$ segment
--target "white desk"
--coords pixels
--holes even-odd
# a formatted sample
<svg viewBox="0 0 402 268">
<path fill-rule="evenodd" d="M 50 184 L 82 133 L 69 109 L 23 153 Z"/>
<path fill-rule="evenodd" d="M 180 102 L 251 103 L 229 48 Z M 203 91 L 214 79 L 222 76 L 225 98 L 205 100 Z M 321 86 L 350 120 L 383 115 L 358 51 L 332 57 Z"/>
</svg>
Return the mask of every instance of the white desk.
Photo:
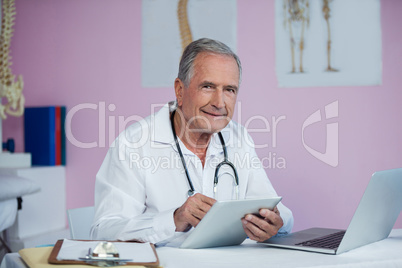
<svg viewBox="0 0 402 268">
<path fill-rule="evenodd" d="M 402 267 L 402 229 L 397 229 L 392 231 L 390 236 L 386 239 L 351 251 L 338 255 L 329 255 L 292 250 L 278 249 L 265 246 L 248 240 L 240 246 L 193 250 L 162 247 L 156 249 L 159 257 L 161 266 L 165 268 L 172 268 L 189 267 L 193 268 L 218 267 L 293 267 L 377 267 Z M 17 253 L 7 254 L 0 268 L 26 268 Z"/>
</svg>

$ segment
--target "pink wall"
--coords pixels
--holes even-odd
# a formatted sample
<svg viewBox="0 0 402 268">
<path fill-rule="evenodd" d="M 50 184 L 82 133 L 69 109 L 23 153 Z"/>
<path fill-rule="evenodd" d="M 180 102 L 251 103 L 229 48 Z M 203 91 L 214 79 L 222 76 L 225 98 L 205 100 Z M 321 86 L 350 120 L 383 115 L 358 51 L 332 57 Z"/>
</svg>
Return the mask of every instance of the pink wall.
<svg viewBox="0 0 402 268">
<path fill-rule="evenodd" d="M 238 118 L 244 125 L 253 115 L 263 116 L 272 124 L 271 116 L 287 116 L 278 124 L 276 148 L 272 146 L 272 133 L 252 133 L 257 144 L 269 144 L 268 148 L 258 149 L 259 157 L 267 159 L 268 155 L 284 158 L 287 168 L 267 168 L 267 172 L 278 193 L 284 197 L 284 203 L 293 210 L 295 218 L 295 230 L 312 226 L 346 228 L 373 171 L 402 167 L 402 140 L 401 107 L 402 92 L 398 87 L 402 82 L 400 71 L 402 67 L 402 38 L 400 34 L 402 6 L 402 0 L 381 0 L 381 8 L 383 45 L 383 82 L 381 86 L 349 87 L 278 89 L 275 73 L 274 1 L 254 0 L 252 6 L 247 0 L 238 0 L 238 53 L 242 60 L 244 72 L 242 88 L 239 97 Z M 71 143 L 67 144 L 67 207 L 72 208 L 93 204 L 95 175 L 106 153 L 109 142 L 109 118 L 134 115 L 145 116 L 150 113 L 151 104 L 164 103 L 174 98 L 173 88 L 141 88 L 141 1 L 71 0 L 65 1 L 41 0 L 37 1 L 17 0 L 17 18 L 12 46 L 13 72 L 24 76 L 25 86 L 24 90 L 28 106 L 47 105 L 66 105 L 69 110 L 80 104 L 89 103 L 97 106 L 97 110 L 85 109 L 74 115 L 72 122 L 72 131 L 76 139 L 83 142 L 98 142 L 98 147 L 86 149 L 79 148 Z M 311 113 L 334 101 L 339 101 L 339 117 L 332 121 L 339 123 L 339 165 L 335 168 L 317 160 L 304 149 L 301 138 L 301 129 L 304 121 Z M 23 151 L 22 118 L 9 118 L 4 123 L 4 138 L 15 137 L 18 151 Z M 325 122 L 320 122 L 306 132 L 306 141 L 313 147 L 325 151 Z M 249 127 L 261 128 L 261 121 L 254 120 Z M 116 109 L 112 111 L 107 110 L 108 104 L 115 104 Z M 98 127 L 104 125 L 106 130 L 99 133 Z M 107 112 L 100 111 L 104 102 Z M 397 227 L 402 227 L 400 218 Z"/>
</svg>

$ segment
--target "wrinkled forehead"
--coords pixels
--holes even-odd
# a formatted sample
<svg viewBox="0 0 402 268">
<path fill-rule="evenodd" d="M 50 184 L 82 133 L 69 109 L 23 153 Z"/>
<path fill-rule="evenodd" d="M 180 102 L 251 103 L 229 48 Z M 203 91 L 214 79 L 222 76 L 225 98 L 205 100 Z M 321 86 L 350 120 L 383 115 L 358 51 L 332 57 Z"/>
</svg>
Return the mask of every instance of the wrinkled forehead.
<svg viewBox="0 0 402 268">
<path fill-rule="evenodd" d="M 241 85 L 240 84 L 240 69 L 235 58 L 231 55 L 225 54 L 221 54 L 210 52 L 200 52 L 196 57 L 191 67 L 190 72 L 190 82 L 193 77 L 195 73 L 195 72 L 206 69 L 211 68 L 212 64 L 216 62 L 216 60 L 223 59 L 229 62 L 232 61 L 235 66 L 236 64 L 236 69 L 238 84 L 237 86 Z M 221 66 L 227 70 L 225 71 L 229 71 L 232 67 L 228 65 Z"/>
</svg>

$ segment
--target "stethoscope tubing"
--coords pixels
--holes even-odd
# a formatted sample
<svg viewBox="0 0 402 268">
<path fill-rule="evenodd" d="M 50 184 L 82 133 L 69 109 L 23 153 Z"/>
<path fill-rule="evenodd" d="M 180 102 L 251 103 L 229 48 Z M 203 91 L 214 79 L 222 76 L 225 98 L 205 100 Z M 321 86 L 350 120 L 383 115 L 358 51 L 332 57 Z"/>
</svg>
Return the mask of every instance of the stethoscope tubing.
<svg viewBox="0 0 402 268">
<path fill-rule="evenodd" d="M 235 167 L 233 163 L 231 163 L 228 159 L 226 145 L 222 135 L 219 131 L 218 134 L 223 150 L 224 156 L 224 160 L 220 163 L 217 166 L 215 171 L 214 180 L 214 196 L 216 196 L 219 173 L 220 168 L 224 165 L 229 165 L 232 169 L 234 173 L 235 184 L 236 198 L 238 199 L 239 190 L 238 185 L 239 187 L 239 181 L 237 172 Z M 172 131 L 172 132 L 176 146 L 178 152 L 185 171 L 186 176 L 189 186 L 188 196 L 192 196 L 193 195 L 195 191 L 191 180 L 189 174 L 179 143 L 177 137 L 174 125 L 174 117 L 176 110 L 172 111 L 170 118 Z"/>
</svg>

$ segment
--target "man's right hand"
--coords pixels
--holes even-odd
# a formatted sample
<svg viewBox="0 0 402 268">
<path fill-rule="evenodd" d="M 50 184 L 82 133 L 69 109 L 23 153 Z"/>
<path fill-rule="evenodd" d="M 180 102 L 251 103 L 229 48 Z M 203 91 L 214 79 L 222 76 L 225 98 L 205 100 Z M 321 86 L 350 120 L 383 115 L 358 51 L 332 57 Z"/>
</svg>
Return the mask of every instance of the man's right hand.
<svg viewBox="0 0 402 268">
<path fill-rule="evenodd" d="M 176 232 L 185 232 L 189 230 L 192 226 L 196 227 L 201 220 L 209 210 L 216 201 L 215 199 L 206 196 L 198 193 L 186 199 L 186 202 L 182 206 L 175 210 L 174 215 L 174 220 L 176 227 Z"/>
</svg>

